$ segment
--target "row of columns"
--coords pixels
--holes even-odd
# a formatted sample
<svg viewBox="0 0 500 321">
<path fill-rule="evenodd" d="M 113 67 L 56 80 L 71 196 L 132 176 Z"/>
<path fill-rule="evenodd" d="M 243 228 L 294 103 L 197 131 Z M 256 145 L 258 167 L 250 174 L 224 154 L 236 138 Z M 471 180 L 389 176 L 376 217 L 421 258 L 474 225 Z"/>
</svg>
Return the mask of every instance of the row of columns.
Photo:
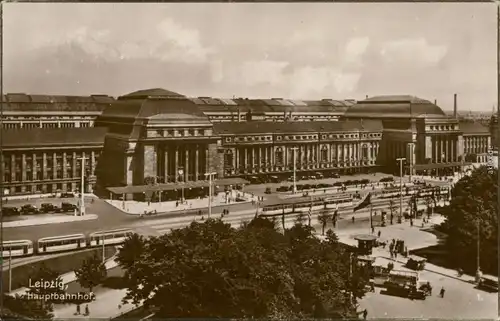
<svg viewBox="0 0 500 321">
<path fill-rule="evenodd" d="M 433 148 L 432 163 L 441 163 L 458 162 L 458 137 L 454 136 L 442 135 L 440 136 L 433 136 Z"/>
<path fill-rule="evenodd" d="M 373 160 L 377 158 L 379 147 L 379 142 L 372 143 L 347 143 L 317 144 L 305 144 L 297 146 L 296 154 L 295 155 L 298 169 L 314 164 L 338 162 L 345 161 L 356 161 L 363 158 L 363 148 L 365 148 L 366 156 L 366 160 Z M 235 148 L 231 166 L 235 168 L 251 168 L 273 166 L 286 166 L 293 165 L 293 150 L 294 146 L 256 146 L 253 145 L 249 146 L 244 146 Z M 326 159 L 322 159 L 322 153 L 326 153 Z"/>
<path fill-rule="evenodd" d="M 19 158 L 16 154 L 10 154 L 10 173 L 11 181 L 18 181 L 16 175 L 18 167 L 21 173 L 21 181 L 35 181 L 53 179 L 80 178 L 80 173 L 78 169 L 78 158 L 82 156 L 90 158 L 90 164 L 89 164 L 92 174 L 95 167 L 95 160 L 96 156 L 94 150 L 89 153 L 83 152 L 80 156 L 75 152 L 45 152 L 41 153 L 41 162 L 38 162 L 40 153 L 31 153 L 31 166 L 28 166 L 27 153 L 22 153 Z M 49 171 L 49 159 L 53 160 L 51 168 L 52 174 L 50 179 L 48 173 Z M 62 175 L 57 175 L 58 171 L 58 167 L 62 169 Z M 29 180 L 26 173 L 31 172 L 33 175 Z M 69 164 L 69 171 L 68 170 L 68 158 L 73 161 Z M 37 177 L 38 173 L 40 173 L 41 177 Z M 71 158 L 67 156 L 71 154 Z M 4 171 L 8 170 L 4 167 Z M 27 169 L 31 167 L 30 171 Z M 58 158 L 60 161 L 58 164 Z"/>
<path fill-rule="evenodd" d="M 209 154 L 208 145 L 187 145 L 182 146 L 174 145 L 173 146 L 167 145 L 161 147 L 158 156 L 158 161 L 157 163 L 159 176 L 164 176 L 166 182 L 192 181 L 203 180 L 205 179 L 204 174 L 208 172 L 209 160 Z M 182 178 L 179 172 L 180 168 L 182 171 Z"/>
<path fill-rule="evenodd" d="M 477 154 L 486 153 L 488 152 L 489 144 L 488 137 L 486 136 L 465 136 L 464 139 L 464 145 L 465 153 L 472 154 L 470 153 Z"/>
</svg>

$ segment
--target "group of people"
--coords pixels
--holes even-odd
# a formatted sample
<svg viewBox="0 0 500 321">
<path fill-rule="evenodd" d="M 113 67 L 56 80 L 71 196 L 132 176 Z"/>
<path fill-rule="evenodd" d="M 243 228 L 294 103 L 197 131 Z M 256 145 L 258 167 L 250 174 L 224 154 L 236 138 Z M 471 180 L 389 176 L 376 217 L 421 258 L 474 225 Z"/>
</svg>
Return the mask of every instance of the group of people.
<svg viewBox="0 0 500 321">
<path fill-rule="evenodd" d="M 81 311 L 80 304 L 77 304 L 76 309 L 76 313 L 73 315 L 81 315 Z M 87 316 L 91 313 L 90 312 L 89 309 L 88 304 L 86 304 L 85 309 L 85 313 L 82 315 Z"/>
</svg>

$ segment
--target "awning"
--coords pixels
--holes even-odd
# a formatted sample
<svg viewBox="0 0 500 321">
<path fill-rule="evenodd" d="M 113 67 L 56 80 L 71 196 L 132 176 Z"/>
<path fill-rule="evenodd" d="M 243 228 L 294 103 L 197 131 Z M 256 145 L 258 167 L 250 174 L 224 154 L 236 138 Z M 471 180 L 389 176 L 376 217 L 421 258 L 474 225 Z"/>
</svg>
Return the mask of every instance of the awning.
<svg viewBox="0 0 500 321">
<path fill-rule="evenodd" d="M 452 162 L 450 163 L 441 163 L 421 164 L 417 164 L 412 167 L 416 170 L 425 170 L 443 168 L 452 167 L 467 166 L 473 164 L 469 162 Z"/>
<path fill-rule="evenodd" d="M 143 193 L 147 191 L 167 191 L 181 189 L 198 188 L 209 187 L 209 182 L 204 180 L 203 181 L 183 182 L 162 184 L 150 185 L 134 185 L 115 187 L 108 187 L 107 190 L 115 194 L 132 194 Z M 226 179 L 222 179 L 216 180 L 212 183 L 216 186 L 241 185 L 250 183 L 248 181 L 241 178 L 228 178 Z"/>
</svg>

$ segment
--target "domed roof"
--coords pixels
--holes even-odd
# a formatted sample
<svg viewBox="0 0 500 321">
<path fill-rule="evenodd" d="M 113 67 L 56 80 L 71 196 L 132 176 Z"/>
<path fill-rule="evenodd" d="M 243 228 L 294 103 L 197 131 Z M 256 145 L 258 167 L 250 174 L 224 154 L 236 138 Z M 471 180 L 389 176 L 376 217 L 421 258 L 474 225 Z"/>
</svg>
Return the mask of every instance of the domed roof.
<svg viewBox="0 0 500 321">
<path fill-rule="evenodd" d="M 186 97 L 176 92 L 175 92 L 160 88 L 153 88 L 151 89 L 139 90 L 119 97 L 119 99 L 144 99 L 152 97 Z"/>
<path fill-rule="evenodd" d="M 391 96 L 375 96 L 362 101 L 358 101 L 357 103 L 348 109 L 344 115 L 346 117 L 386 118 L 405 118 L 412 117 L 412 118 L 429 116 L 436 117 L 445 117 L 446 115 L 440 107 L 427 100 L 408 95 L 393 95 Z"/>
</svg>

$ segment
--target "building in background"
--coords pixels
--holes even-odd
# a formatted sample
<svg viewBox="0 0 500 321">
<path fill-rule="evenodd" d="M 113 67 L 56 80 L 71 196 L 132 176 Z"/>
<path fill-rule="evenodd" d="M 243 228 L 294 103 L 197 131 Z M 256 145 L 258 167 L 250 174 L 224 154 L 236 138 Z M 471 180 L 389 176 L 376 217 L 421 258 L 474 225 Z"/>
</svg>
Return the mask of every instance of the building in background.
<svg viewBox="0 0 500 321">
<path fill-rule="evenodd" d="M 80 96 L 35 95 L 19 94 L 6 94 L 3 100 L 3 128 L 8 129 L 12 129 L 21 128 L 25 129 L 38 128 L 68 128 L 93 127 L 94 120 L 107 107 L 114 101 L 114 98 L 104 95 Z"/>
<path fill-rule="evenodd" d="M 110 191 L 128 198 L 137 197 L 154 187 L 167 193 L 181 186 L 194 193 L 206 187 L 209 173 L 220 185 L 235 184 L 244 180 L 259 181 L 279 181 L 291 177 L 295 167 L 298 176 L 313 177 L 379 171 L 400 173 L 396 158 L 406 157 L 405 172 L 436 174 L 443 175 L 457 170 L 466 164 L 465 156 L 476 154 L 478 161 L 486 161 L 483 156 L 487 150 L 489 133 L 482 128 L 463 125 L 454 117 L 447 116 L 440 107 L 424 99 L 408 96 L 377 96 L 358 102 L 350 100 L 332 100 L 302 101 L 277 98 L 269 99 L 246 99 L 190 98 L 175 92 L 157 88 L 138 91 L 116 98 L 105 96 L 76 97 L 23 95 L 6 95 L 5 100 L 11 118 L 4 122 L 4 169 L 5 195 L 36 193 L 53 193 L 59 191 L 75 191 L 81 178 L 79 160 L 82 155 L 89 158 L 85 175 L 87 191 Z"/>
<path fill-rule="evenodd" d="M 399 173 L 398 158 L 406 158 L 406 170 L 413 173 L 442 174 L 459 170 L 463 163 L 463 134 L 460 129 L 458 120 L 454 117 L 447 116 L 439 106 L 427 100 L 411 96 L 376 96 L 359 102 L 347 110 L 342 118 L 349 119 L 377 119 L 383 123 L 383 136 L 379 162 L 384 165 L 386 170 L 393 173 Z M 457 108 L 457 103 L 455 94 L 455 115 Z"/>
<path fill-rule="evenodd" d="M 92 192 L 96 179 L 94 171 L 103 147 L 106 128 L 70 128 L 44 129 L 39 128 L 35 129 L 2 129 L 3 141 L 2 169 L 3 177 L 3 195 L 44 194 L 79 190 L 81 182 L 81 156 L 86 158 L 84 171 L 86 192 Z"/>
</svg>

